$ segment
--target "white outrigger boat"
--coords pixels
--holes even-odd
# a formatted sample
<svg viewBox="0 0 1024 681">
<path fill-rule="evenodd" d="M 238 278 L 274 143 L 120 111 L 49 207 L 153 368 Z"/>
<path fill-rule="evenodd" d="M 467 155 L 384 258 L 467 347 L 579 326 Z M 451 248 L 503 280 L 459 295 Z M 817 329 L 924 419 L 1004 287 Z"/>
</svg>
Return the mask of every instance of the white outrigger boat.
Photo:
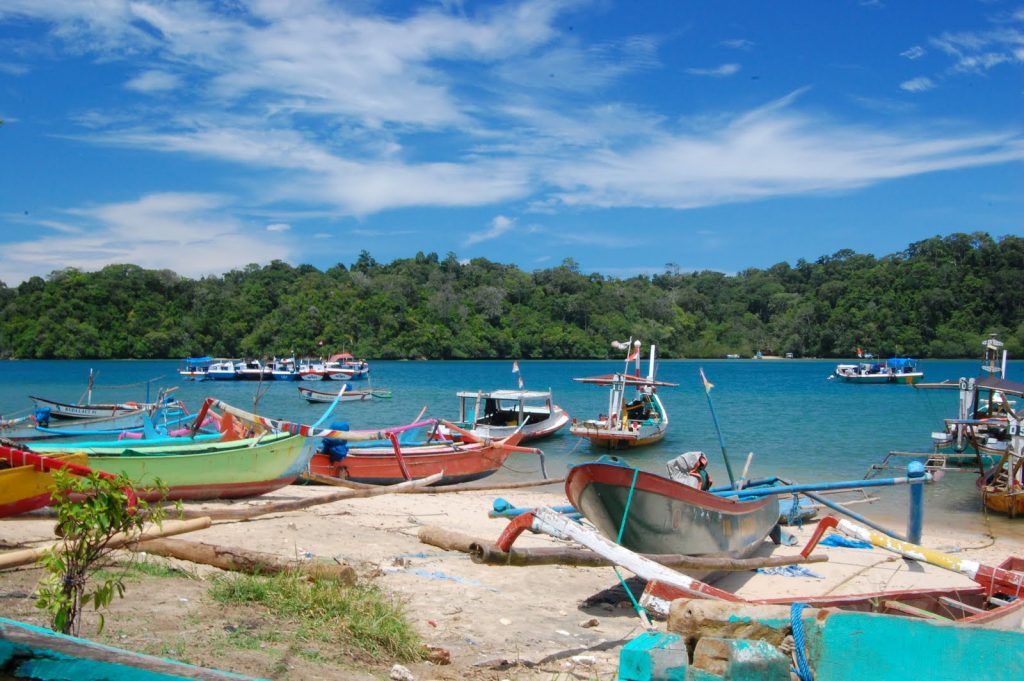
<svg viewBox="0 0 1024 681">
<path fill-rule="evenodd" d="M 571 417 L 560 407 L 552 403 L 552 391 L 509 390 L 457 392 L 460 403 L 459 419 L 454 423 L 478 438 L 503 439 L 517 431 L 521 432 L 523 441 L 540 439 L 552 435 L 569 423 Z"/>
<path fill-rule="evenodd" d="M 678 384 L 655 380 L 655 345 L 650 346 L 649 368 L 647 377 L 640 376 L 640 340 L 624 345 L 632 350 L 626 359 L 627 371 L 630 360 L 635 361 L 634 376 L 623 372 L 594 377 L 573 379 L 576 381 L 609 387 L 607 414 L 591 419 L 580 421 L 573 420 L 570 430 L 573 435 L 589 439 L 592 445 L 609 449 L 622 449 L 648 445 L 663 439 L 669 426 L 669 417 L 656 391 L 657 387 L 674 387 Z M 626 402 L 627 387 L 636 388 L 633 401 Z M 622 349 L 623 343 L 612 344 Z"/>
</svg>

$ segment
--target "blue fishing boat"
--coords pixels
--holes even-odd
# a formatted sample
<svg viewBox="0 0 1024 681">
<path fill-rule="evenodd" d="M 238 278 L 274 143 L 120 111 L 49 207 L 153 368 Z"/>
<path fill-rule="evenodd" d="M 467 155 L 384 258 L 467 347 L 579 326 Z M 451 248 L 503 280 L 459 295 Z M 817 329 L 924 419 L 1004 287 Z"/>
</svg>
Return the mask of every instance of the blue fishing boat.
<svg viewBox="0 0 1024 681">
<path fill-rule="evenodd" d="M 148 681 L 168 681 L 182 679 L 204 679 L 210 681 L 239 681 L 253 678 L 224 671 L 200 667 L 174 660 L 146 655 L 63 634 L 6 618 L 0 617 L 0 671 L 5 679 L 23 679 L 43 681 L 118 679 L 144 679 Z"/>
</svg>

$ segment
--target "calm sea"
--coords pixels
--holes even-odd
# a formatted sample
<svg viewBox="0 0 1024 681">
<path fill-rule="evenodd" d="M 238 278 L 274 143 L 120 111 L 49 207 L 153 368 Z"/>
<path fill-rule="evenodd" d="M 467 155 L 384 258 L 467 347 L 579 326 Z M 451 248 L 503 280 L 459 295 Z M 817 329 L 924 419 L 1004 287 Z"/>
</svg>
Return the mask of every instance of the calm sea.
<svg viewBox="0 0 1024 681">
<path fill-rule="evenodd" d="M 707 452 L 716 483 L 728 482 L 712 417 L 697 371 L 701 366 L 714 386 L 711 395 L 734 471 L 739 474 L 752 451 L 751 478 L 775 475 L 801 482 L 858 479 L 890 451 L 928 451 L 931 431 L 941 430 L 943 418 L 956 416 L 957 391 L 922 391 L 899 385 L 853 385 L 827 380 L 836 362 L 813 360 L 668 360 L 660 363 L 658 379 L 680 384 L 660 391 L 671 420 L 670 432 L 662 443 L 619 455 L 645 470 L 663 472 L 665 462 L 684 451 L 699 449 Z M 248 382 L 187 382 L 177 376 L 178 361 L 18 361 L 0 362 L 0 414 L 10 418 L 30 411 L 29 394 L 72 403 L 82 398 L 90 369 L 96 373 L 93 401 L 141 401 L 161 387 L 177 387 L 176 395 L 195 410 L 207 395 L 243 408 L 252 408 L 257 384 Z M 342 404 L 330 420 L 347 422 L 354 428 L 386 426 L 409 422 L 425 407 L 427 416 L 457 418 L 457 390 L 515 388 L 516 380 L 509 361 L 372 361 L 372 386 L 392 389 L 393 399 Z M 590 418 L 606 411 L 606 389 L 573 382 L 572 378 L 608 373 L 622 368 L 622 361 L 518 361 L 527 388 L 553 390 L 555 401 L 576 418 Z M 984 515 L 970 474 L 953 473 L 926 489 L 927 528 L 939 524 L 1024 537 L 1023 525 Z M 325 405 L 309 405 L 298 396 L 295 382 L 269 382 L 259 402 L 259 413 L 312 424 L 321 414 Z M 591 459 L 598 454 L 566 431 L 541 442 L 550 476 L 562 476 L 567 465 Z M 862 512 L 901 527 L 905 524 L 907 490 L 905 486 L 877 491 L 882 502 L 855 507 Z M 978 375 L 979 360 L 921 362 L 927 382 Z M 537 460 L 527 455 L 514 455 L 500 474 L 501 478 L 538 478 Z M 1024 379 L 1024 361 L 1010 362 L 1008 379 Z M 337 385 L 320 383 L 325 390 Z"/>
</svg>

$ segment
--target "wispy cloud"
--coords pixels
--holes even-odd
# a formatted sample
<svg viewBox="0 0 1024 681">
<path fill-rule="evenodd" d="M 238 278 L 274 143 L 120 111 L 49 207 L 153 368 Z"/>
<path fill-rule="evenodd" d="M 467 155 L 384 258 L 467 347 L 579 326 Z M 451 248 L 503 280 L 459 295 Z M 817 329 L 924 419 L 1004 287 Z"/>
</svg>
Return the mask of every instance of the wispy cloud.
<svg viewBox="0 0 1024 681">
<path fill-rule="evenodd" d="M 936 86 L 930 77 L 917 77 L 900 83 L 900 88 L 909 92 L 922 92 L 934 89 Z"/>
<path fill-rule="evenodd" d="M 124 86 L 128 89 L 146 93 L 159 92 L 171 90 L 175 89 L 180 86 L 180 77 L 172 73 L 166 71 L 156 70 L 151 70 L 142 73 L 128 81 Z"/>
<path fill-rule="evenodd" d="M 499 215 L 493 218 L 488 229 L 484 231 L 469 234 L 466 239 L 467 245 L 472 245 L 478 243 L 495 239 L 504 234 L 514 227 L 515 220 L 502 215 Z"/>
<path fill-rule="evenodd" d="M 906 130 L 885 132 L 799 113 L 792 108 L 794 97 L 788 97 L 733 119 L 716 130 L 705 130 L 698 134 L 668 133 L 629 148 L 597 150 L 565 162 L 552 171 L 552 181 L 562 189 L 554 192 L 559 200 L 568 206 L 695 208 L 770 197 L 832 191 L 847 191 L 898 177 L 1024 159 L 1024 140 L 1016 133 L 942 135 L 935 131 Z"/>
<path fill-rule="evenodd" d="M 730 39 L 728 40 L 724 40 L 719 43 L 722 46 L 734 49 L 748 51 L 754 47 L 754 42 L 746 39 Z"/>
<path fill-rule="evenodd" d="M 926 52 L 922 47 L 916 45 L 899 54 L 899 55 L 911 60 L 916 60 L 924 56 Z"/>
<path fill-rule="evenodd" d="M 13 76 L 20 76 L 25 75 L 30 72 L 29 67 L 23 64 L 8 62 L 0 62 L 0 73 L 2 73 Z"/>
<path fill-rule="evenodd" d="M 291 230 L 291 225 L 284 223 L 273 223 L 266 226 L 266 231 L 271 232 L 285 232 Z"/>
<path fill-rule="evenodd" d="M 130 263 L 153 269 L 169 268 L 183 275 L 196 276 L 218 273 L 254 262 L 266 262 L 274 258 L 287 259 L 293 255 L 288 244 L 248 237 L 244 226 L 233 218 L 225 217 L 228 199 L 219 195 L 162 193 L 147 195 L 134 202 L 106 204 L 67 210 L 68 219 L 59 223 L 47 221 L 41 224 L 61 232 L 60 236 L 45 236 L 6 243 L 0 254 L 0 268 L 7 283 L 16 283 L 35 275 L 47 273 L 58 267 L 74 267 L 84 270 L 97 270 L 110 263 Z"/>
<path fill-rule="evenodd" d="M 740 71 L 740 65 L 735 63 L 728 63 L 710 68 L 689 68 L 685 71 L 692 75 L 718 77 L 726 77 L 734 75 Z"/>
</svg>

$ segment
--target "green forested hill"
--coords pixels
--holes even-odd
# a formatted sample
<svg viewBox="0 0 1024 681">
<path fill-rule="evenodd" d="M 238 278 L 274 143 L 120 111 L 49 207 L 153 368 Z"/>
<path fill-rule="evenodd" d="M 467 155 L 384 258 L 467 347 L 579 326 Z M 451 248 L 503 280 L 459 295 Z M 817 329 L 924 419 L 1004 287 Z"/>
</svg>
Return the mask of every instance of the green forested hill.
<svg viewBox="0 0 1024 681">
<path fill-rule="evenodd" d="M 937 237 L 912 244 L 905 251 L 879 258 L 843 250 L 813 262 L 781 263 L 765 270 L 749 269 L 732 276 L 710 271 L 685 273 L 669 262 L 663 274 L 622 280 L 581 272 L 571 259 L 554 268 L 530 272 L 478 258 L 462 264 L 454 253 L 442 259 L 431 253 L 380 265 L 365 250 L 349 269 L 340 263 L 324 272 L 306 264 L 295 268 L 280 261 L 195 280 L 131 265 L 112 265 L 91 274 L 67 268 L 10 288 L 0 283 L 0 355 L 23 358 L 157 358 L 204 354 L 223 356 L 315 355 L 342 349 L 370 358 L 608 358 L 611 340 L 633 336 L 657 344 L 663 357 L 712 357 L 793 352 L 797 356 L 850 356 L 858 345 L 880 356 L 906 354 L 924 357 L 974 357 L 980 354 L 980 339 L 998 332 L 1013 357 L 1024 356 L 1024 238 L 973 233 Z"/>
</svg>

